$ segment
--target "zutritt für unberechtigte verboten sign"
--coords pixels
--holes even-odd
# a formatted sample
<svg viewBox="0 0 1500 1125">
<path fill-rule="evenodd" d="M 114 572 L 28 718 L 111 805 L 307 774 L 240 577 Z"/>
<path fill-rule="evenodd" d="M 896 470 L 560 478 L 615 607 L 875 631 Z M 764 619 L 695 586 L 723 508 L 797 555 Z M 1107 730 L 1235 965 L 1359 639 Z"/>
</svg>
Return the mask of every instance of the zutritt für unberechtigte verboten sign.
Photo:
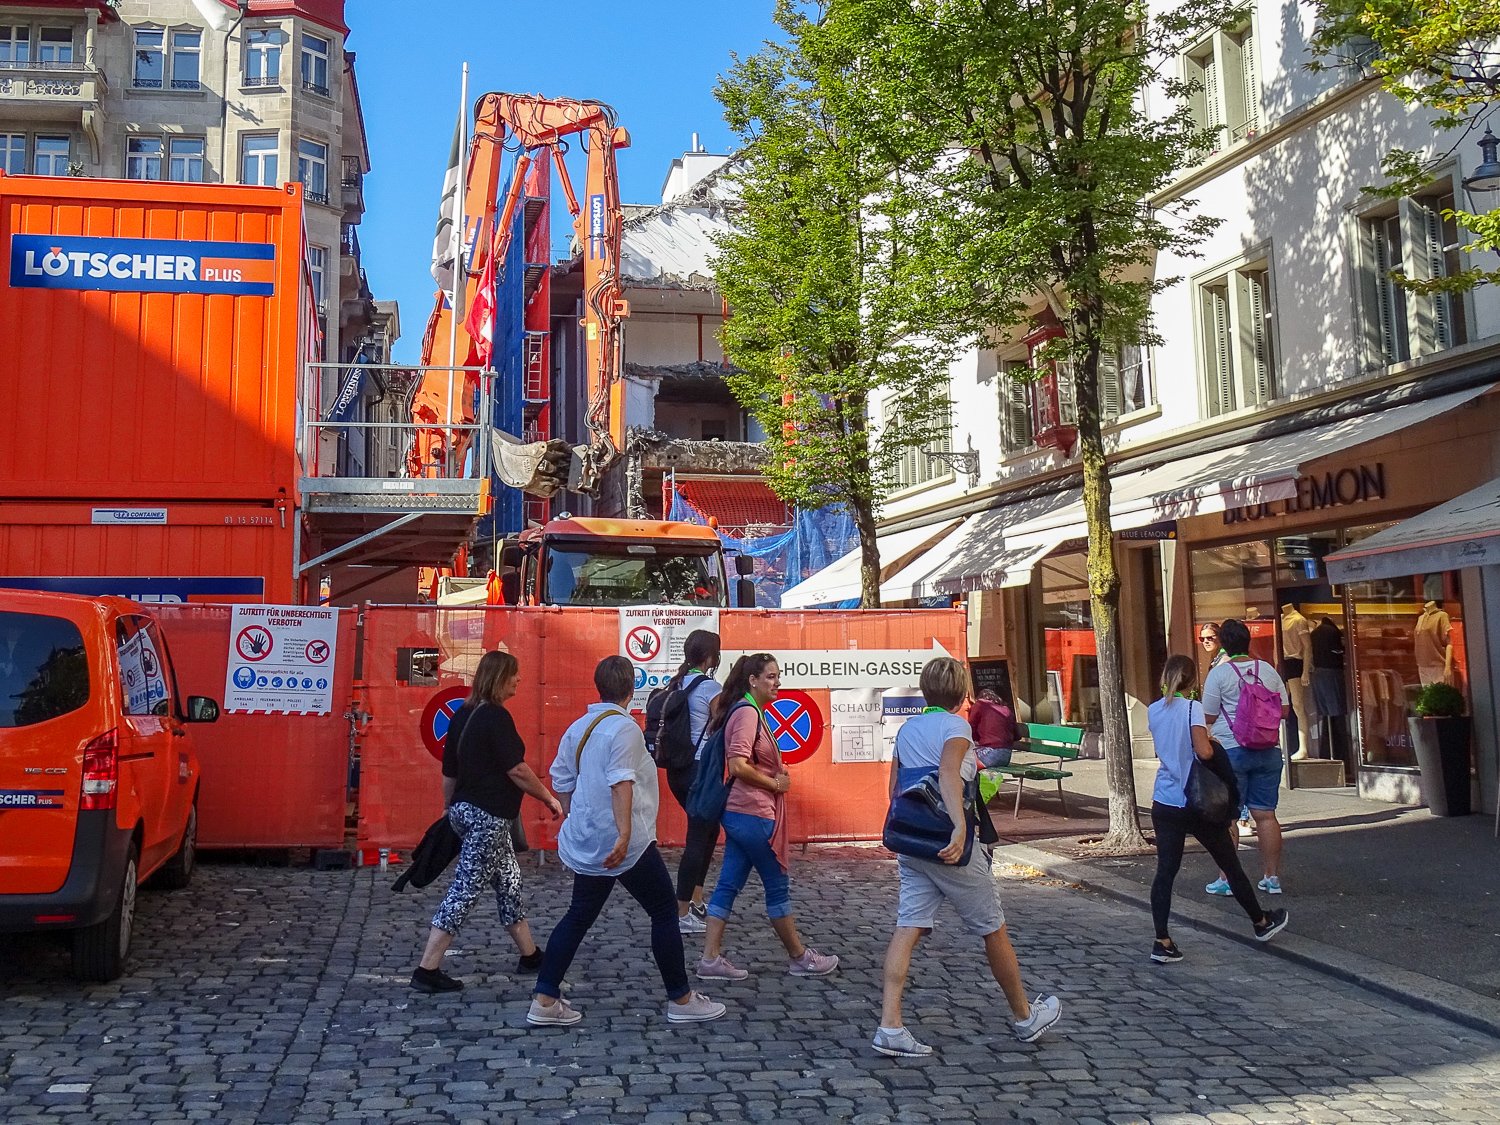
<svg viewBox="0 0 1500 1125">
<path fill-rule="evenodd" d="M 258 296 L 272 296 L 275 290 L 275 248 L 274 244 L 25 234 L 13 234 L 10 255 L 10 285 L 14 288 L 71 289 L 122 292 L 169 292 Z"/>
</svg>

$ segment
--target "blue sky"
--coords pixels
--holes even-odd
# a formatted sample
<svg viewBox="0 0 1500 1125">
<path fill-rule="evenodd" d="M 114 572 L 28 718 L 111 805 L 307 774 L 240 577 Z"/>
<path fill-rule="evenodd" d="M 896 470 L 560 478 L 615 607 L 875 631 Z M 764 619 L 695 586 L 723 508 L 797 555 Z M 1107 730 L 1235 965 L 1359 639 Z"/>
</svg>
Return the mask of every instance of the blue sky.
<svg viewBox="0 0 1500 1125">
<path fill-rule="evenodd" d="M 568 4 L 499 0 L 350 0 L 346 7 L 372 161 L 360 238 L 366 270 L 376 298 L 399 300 L 404 335 L 395 349 L 400 362 L 415 361 L 435 288 L 428 270 L 442 179 L 458 107 L 460 64 L 470 63 L 470 100 L 489 90 L 599 99 L 615 106 L 633 141 L 619 154 L 622 197 L 628 203 L 656 204 L 671 160 L 686 151 L 696 130 L 708 151 L 727 152 L 733 140 L 712 93 L 717 77 L 731 66 L 731 53 L 750 54 L 778 31 L 772 21 L 773 0 L 581 0 Z M 568 158 L 575 183 L 582 183 L 582 163 Z M 554 186 L 554 207 L 564 206 Z M 418 5 L 425 17 L 411 18 Z"/>
</svg>

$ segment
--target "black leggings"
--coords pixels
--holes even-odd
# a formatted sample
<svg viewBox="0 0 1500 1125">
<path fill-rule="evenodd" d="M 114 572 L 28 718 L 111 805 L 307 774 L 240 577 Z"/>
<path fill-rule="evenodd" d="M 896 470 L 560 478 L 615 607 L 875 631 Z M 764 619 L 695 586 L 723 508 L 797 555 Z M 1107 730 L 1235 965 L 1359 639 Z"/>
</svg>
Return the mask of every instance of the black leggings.
<svg viewBox="0 0 1500 1125">
<path fill-rule="evenodd" d="M 694 889 L 704 885 L 720 832 L 720 824 L 713 822 L 705 822 L 689 816 L 685 844 L 678 871 L 676 893 L 679 902 L 689 902 L 692 898 Z M 666 769 L 669 790 L 686 813 L 688 795 L 696 773 L 696 762 L 684 767 Z"/>
<path fill-rule="evenodd" d="M 1264 915 L 1253 888 L 1238 859 L 1237 850 L 1229 835 L 1229 826 L 1208 824 L 1186 809 L 1153 802 L 1151 813 L 1158 855 L 1158 866 L 1151 890 L 1151 905 L 1157 939 L 1169 938 L 1168 926 L 1173 885 L 1181 865 L 1186 837 L 1191 834 L 1201 844 L 1218 865 L 1228 882 L 1236 900 L 1253 923 L 1258 923 Z"/>
</svg>

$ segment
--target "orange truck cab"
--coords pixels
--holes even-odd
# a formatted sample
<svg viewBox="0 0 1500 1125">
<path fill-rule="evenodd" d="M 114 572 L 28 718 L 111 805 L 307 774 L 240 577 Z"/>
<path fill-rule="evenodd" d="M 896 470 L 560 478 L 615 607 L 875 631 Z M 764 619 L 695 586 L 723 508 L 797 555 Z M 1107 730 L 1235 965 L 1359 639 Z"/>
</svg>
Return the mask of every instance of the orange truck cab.
<svg viewBox="0 0 1500 1125">
<path fill-rule="evenodd" d="M 180 696 L 167 637 L 153 613 L 132 601 L 0 589 L 0 932 L 70 931 L 74 975 L 91 980 L 111 980 L 121 974 L 129 950 L 138 882 L 154 875 L 167 887 L 186 886 L 195 859 L 199 768 L 189 724 L 217 720 L 220 708 L 212 698 Z"/>
<path fill-rule="evenodd" d="M 653 604 L 728 607 L 728 584 L 721 541 L 713 528 L 682 522 L 574 517 L 566 515 L 521 533 L 518 544 L 507 548 L 502 562 L 511 570 L 512 589 L 507 591 L 507 602 L 526 605 L 605 606 Z M 753 605 L 753 590 L 746 592 L 747 581 L 740 582 L 739 604 Z M 750 560 L 739 555 L 736 561 L 743 575 Z"/>
</svg>

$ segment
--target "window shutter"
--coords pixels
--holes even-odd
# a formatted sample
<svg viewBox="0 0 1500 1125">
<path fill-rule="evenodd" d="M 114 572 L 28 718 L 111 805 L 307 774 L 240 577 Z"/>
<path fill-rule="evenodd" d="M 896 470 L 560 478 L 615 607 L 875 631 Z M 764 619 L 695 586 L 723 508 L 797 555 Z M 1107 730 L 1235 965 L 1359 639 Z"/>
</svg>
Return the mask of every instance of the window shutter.
<svg viewBox="0 0 1500 1125">
<path fill-rule="evenodd" d="M 1203 77 L 1204 95 L 1207 128 L 1218 131 L 1223 125 L 1222 107 L 1218 64 L 1216 56 L 1212 53 L 1203 61 Z"/>
<path fill-rule="evenodd" d="M 1245 29 L 1240 46 L 1245 124 L 1244 129 L 1246 135 L 1259 130 L 1260 122 L 1259 87 L 1257 67 L 1255 38 L 1253 26 Z"/>
<path fill-rule="evenodd" d="M 1066 426 L 1076 426 L 1078 421 L 1076 384 L 1072 361 L 1066 360 L 1056 363 L 1056 378 L 1058 398 L 1058 424 Z"/>
<path fill-rule="evenodd" d="M 1215 415 L 1229 412 L 1235 408 L 1232 360 L 1231 356 L 1228 296 L 1226 290 L 1205 287 L 1203 318 L 1205 371 L 1210 414 Z"/>
<path fill-rule="evenodd" d="M 1112 346 L 1106 345 L 1100 352 L 1097 378 L 1099 415 L 1101 422 L 1108 422 L 1118 418 L 1123 412 L 1123 399 L 1121 381 L 1121 366 L 1118 351 Z"/>
<path fill-rule="evenodd" d="M 1032 445 L 1032 416 L 1028 382 L 1015 378 L 1015 372 L 1027 369 L 1027 364 L 1012 361 L 1005 364 L 1002 370 L 1001 407 L 1005 446 L 1008 452 L 1017 452 Z"/>
<path fill-rule="evenodd" d="M 1447 275 L 1443 235 L 1443 223 L 1437 208 L 1428 200 L 1422 204 L 1421 210 L 1427 272 L 1429 279 L 1441 279 Z M 1453 295 L 1445 293 L 1432 293 L 1431 298 L 1434 343 L 1437 350 L 1444 350 L 1454 345 L 1453 320 L 1451 313 L 1451 304 L 1454 299 Z"/>
<path fill-rule="evenodd" d="M 1264 404 L 1272 398 L 1272 368 L 1269 335 L 1266 318 L 1266 272 L 1251 272 L 1244 275 L 1246 298 L 1246 314 L 1249 321 L 1247 336 L 1250 352 L 1248 364 L 1252 382 L 1246 389 L 1251 393 L 1256 404 Z"/>
</svg>

